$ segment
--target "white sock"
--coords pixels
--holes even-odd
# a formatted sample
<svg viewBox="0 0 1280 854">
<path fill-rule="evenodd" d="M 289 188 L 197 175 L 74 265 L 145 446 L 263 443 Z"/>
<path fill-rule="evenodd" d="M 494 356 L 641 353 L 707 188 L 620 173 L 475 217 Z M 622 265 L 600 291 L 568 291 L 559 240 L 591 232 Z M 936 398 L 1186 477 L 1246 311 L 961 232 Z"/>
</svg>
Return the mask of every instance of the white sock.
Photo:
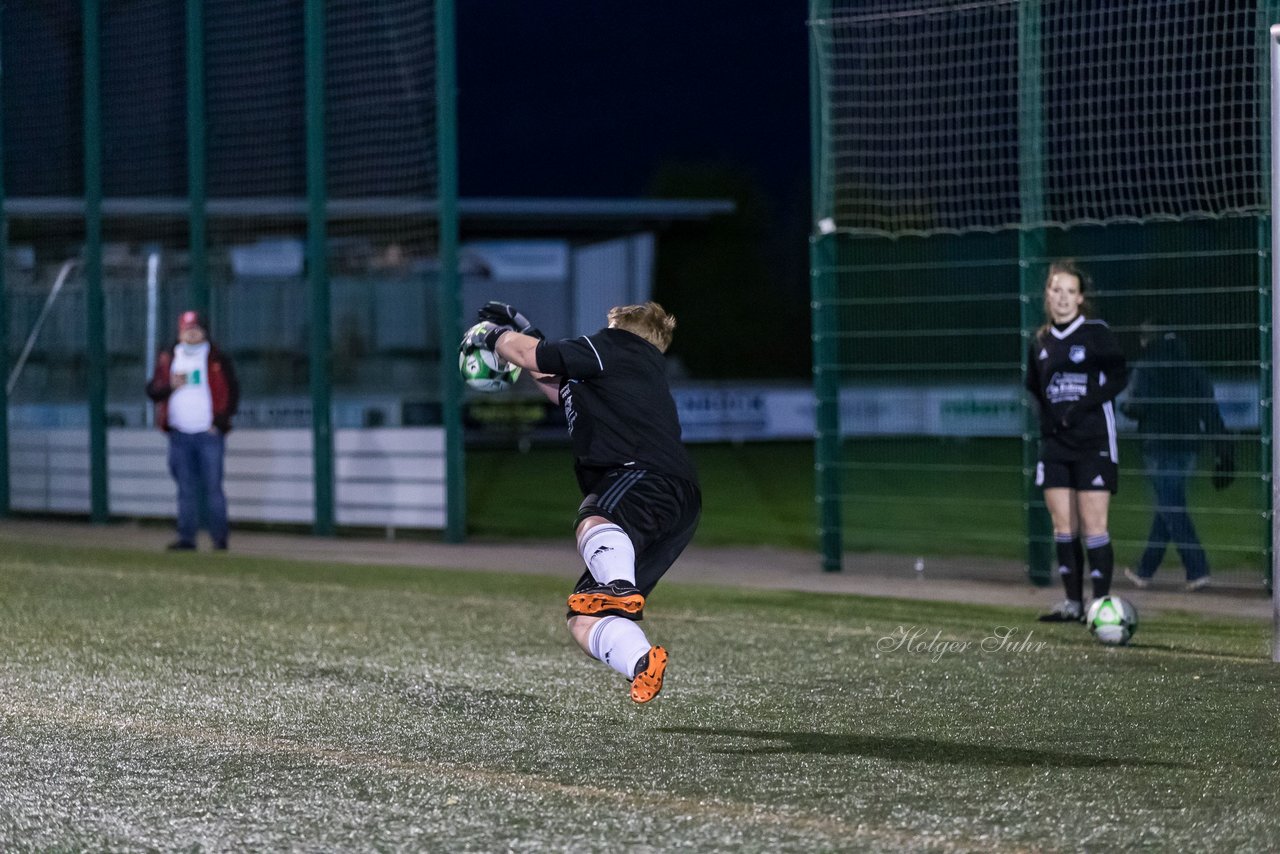
<svg viewBox="0 0 1280 854">
<path fill-rule="evenodd" d="M 590 529 L 579 543 L 580 552 L 587 567 L 594 579 L 601 585 L 617 579 L 635 585 L 635 551 L 631 540 L 619 526 L 612 524 L 602 524 Z"/>
<path fill-rule="evenodd" d="M 592 629 L 589 635 L 589 644 L 590 654 L 595 658 L 607 664 L 628 679 L 633 679 L 636 666 L 642 657 L 650 651 L 651 646 L 644 632 L 634 621 L 614 616 L 609 616 L 601 619 Z"/>
</svg>

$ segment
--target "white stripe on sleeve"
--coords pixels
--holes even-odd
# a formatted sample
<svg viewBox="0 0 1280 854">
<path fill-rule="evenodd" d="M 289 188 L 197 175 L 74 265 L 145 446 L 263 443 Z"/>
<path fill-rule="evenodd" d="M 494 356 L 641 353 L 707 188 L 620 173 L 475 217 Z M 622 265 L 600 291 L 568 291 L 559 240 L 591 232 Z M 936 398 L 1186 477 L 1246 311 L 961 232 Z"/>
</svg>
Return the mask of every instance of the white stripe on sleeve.
<svg viewBox="0 0 1280 854">
<path fill-rule="evenodd" d="M 582 336 L 591 348 L 595 354 L 601 371 L 603 372 L 604 368 L 602 360 L 597 350 L 594 345 L 587 336 Z"/>
</svg>

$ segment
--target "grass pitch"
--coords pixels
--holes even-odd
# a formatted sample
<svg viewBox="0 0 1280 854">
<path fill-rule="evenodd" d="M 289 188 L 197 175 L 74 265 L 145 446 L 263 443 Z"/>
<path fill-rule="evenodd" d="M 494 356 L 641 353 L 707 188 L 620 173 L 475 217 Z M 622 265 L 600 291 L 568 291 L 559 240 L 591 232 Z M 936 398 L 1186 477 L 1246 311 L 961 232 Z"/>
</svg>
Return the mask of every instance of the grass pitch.
<svg viewBox="0 0 1280 854">
<path fill-rule="evenodd" d="M 0 842 L 1 850 L 673 850 L 778 851 L 855 850 L 1275 850 L 1280 847 L 1278 713 L 1280 669 L 1268 662 L 1266 624 L 1171 615 L 1146 620 L 1129 649 L 1101 648 L 1077 626 L 1040 626 L 1024 610 L 665 585 L 651 599 L 646 629 L 674 655 L 663 697 L 643 708 L 629 703 L 623 679 L 575 650 L 562 627 L 563 598 L 572 579 L 258 560 L 226 555 L 170 556 L 7 544 L 0 568 Z"/>
</svg>

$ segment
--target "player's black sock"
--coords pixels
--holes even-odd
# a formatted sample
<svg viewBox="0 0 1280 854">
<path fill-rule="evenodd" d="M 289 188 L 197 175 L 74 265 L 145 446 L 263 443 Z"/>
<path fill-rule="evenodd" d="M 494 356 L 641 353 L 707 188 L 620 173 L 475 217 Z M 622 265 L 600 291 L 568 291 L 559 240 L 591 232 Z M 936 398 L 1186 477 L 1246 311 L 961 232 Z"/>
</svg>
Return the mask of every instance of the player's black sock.
<svg viewBox="0 0 1280 854">
<path fill-rule="evenodd" d="M 1090 576 L 1092 583 L 1093 598 L 1097 599 L 1109 594 L 1112 579 L 1114 566 L 1114 556 L 1109 533 L 1103 533 L 1098 535 L 1087 537 L 1085 543 L 1087 550 L 1089 564 L 1091 568 Z"/>
<path fill-rule="evenodd" d="M 1083 575 L 1082 570 L 1083 562 L 1079 555 L 1080 545 L 1074 534 L 1061 534 L 1055 532 L 1055 548 L 1059 572 L 1063 582 L 1066 598 L 1077 603 L 1083 602 Z"/>
</svg>

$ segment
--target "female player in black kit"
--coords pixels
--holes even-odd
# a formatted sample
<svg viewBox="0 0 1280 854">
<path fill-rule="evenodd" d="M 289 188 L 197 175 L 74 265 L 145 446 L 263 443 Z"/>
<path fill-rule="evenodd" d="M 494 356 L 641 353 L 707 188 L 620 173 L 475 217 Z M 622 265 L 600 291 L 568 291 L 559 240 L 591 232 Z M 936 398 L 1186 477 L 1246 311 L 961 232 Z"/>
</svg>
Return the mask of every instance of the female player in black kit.
<svg viewBox="0 0 1280 854">
<path fill-rule="evenodd" d="M 1094 599 L 1108 594 L 1115 564 L 1108 529 L 1109 500 L 1117 490 L 1118 458 L 1114 400 L 1129 381 L 1125 358 L 1114 335 L 1103 320 L 1088 317 L 1088 276 L 1071 261 L 1059 261 L 1052 263 L 1046 282 L 1044 300 L 1047 322 L 1032 339 L 1028 354 L 1026 386 L 1039 405 L 1041 440 L 1035 483 L 1043 488 L 1045 501 L 1053 522 L 1056 558 L 1067 598 L 1039 619 L 1054 622 L 1084 621 L 1083 582 L 1084 559 L 1087 552 Z"/>
<path fill-rule="evenodd" d="M 514 307 L 492 301 L 477 312 L 483 323 L 473 328 L 464 346 L 487 349 L 531 372 L 546 397 L 563 406 L 572 440 L 575 473 L 583 495 L 575 523 L 577 549 L 587 567 L 568 598 L 567 626 L 573 638 L 587 654 L 611 666 L 630 681 L 630 698 L 637 703 L 648 703 L 661 691 L 668 657 L 665 647 L 652 646 L 640 625 L 646 598 L 692 539 L 700 518 L 701 498 L 695 466 L 683 445 L 676 407 L 667 382 L 663 355 L 670 343 L 676 320 L 655 303 L 613 307 L 607 314 L 608 327 L 590 335 L 550 342 Z"/>
</svg>

